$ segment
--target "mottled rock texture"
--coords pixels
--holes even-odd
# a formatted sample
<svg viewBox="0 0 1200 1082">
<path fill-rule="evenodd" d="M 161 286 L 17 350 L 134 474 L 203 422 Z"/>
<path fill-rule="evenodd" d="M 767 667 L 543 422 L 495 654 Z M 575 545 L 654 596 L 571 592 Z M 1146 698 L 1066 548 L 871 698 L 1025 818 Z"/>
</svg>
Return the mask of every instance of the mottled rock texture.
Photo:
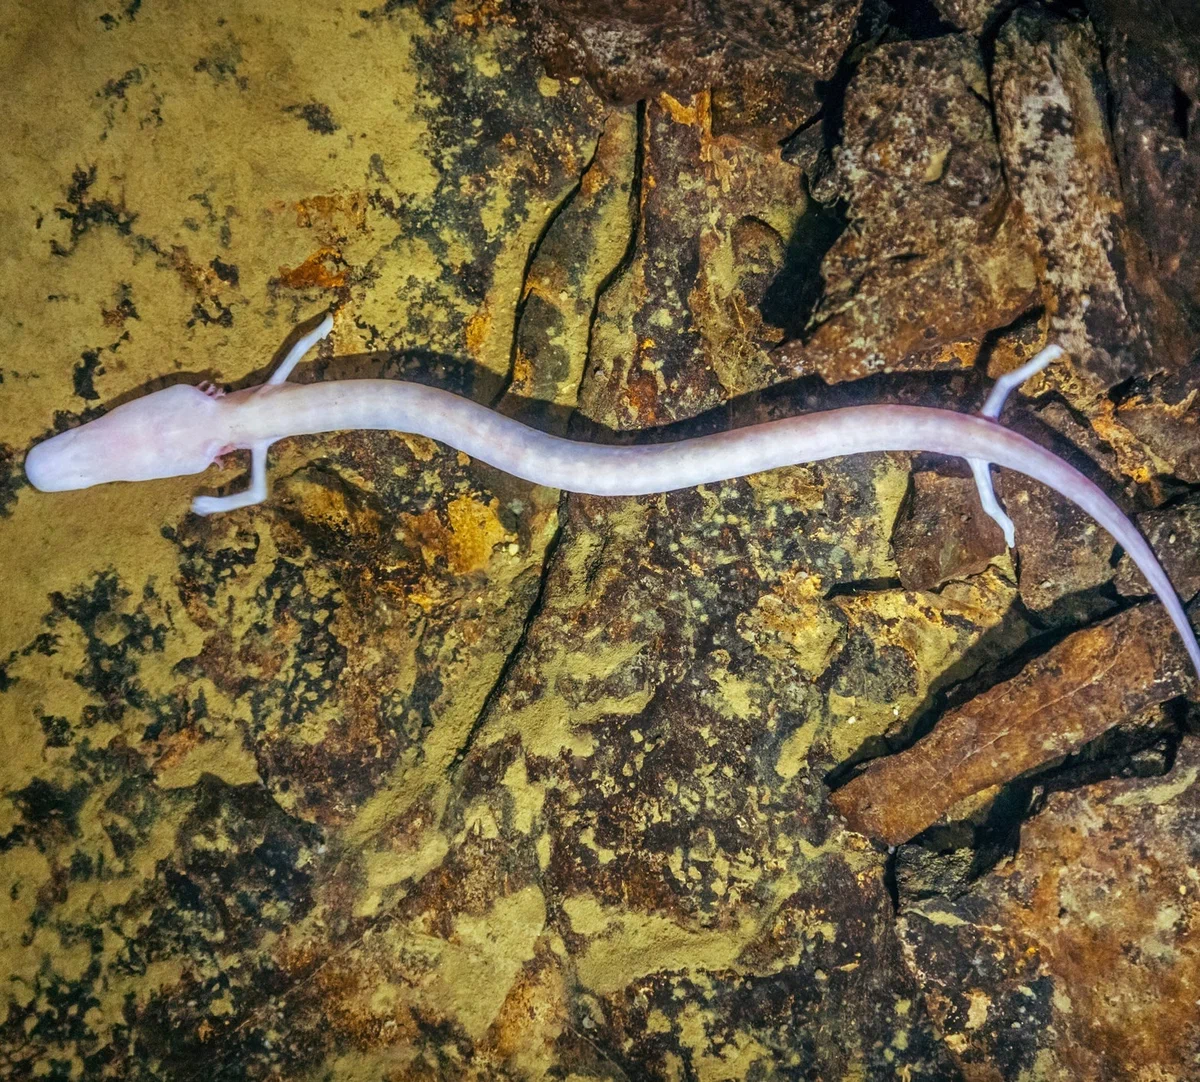
<svg viewBox="0 0 1200 1082">
<path fill-rule="evenodd" d="M 801 374 L 817 373 L 829 382 L 856 379 L 879 372 L 965 367 L 974 363 L 986 334 L 1013 321 L 1037 302 L 1038 271 L 1034 241 L 1023 206 L 1012 199 L 1004 181 L 1001 153 L 995 137 L 988 79 L 977 42 L 969 35 L 946 35 L 935 39 L 884 44 L 868 54 L 857 67 L 846 92 L 842 141 L 835 154 L 837 191 L 845 200 L 850 227 L 835 242 L 821 267 L 825 288 L 808 333 L 778 350 L 780 363 Z"/>
<path fill-rule="evenodd" d="M 936 897 L 902 910 L 898 929 L 914 969 L 921 974 L 927 1002 L 963 1075 L 967 1079 L 1187 1079 L 1193 1077 L 1200 1044 L 1194 1007 L 1200 975 L 1194 874 L 1200 769 L 1194 744 L 1189 744 L 1164 778 L 1105 781 L 1076 792 L 1052 793 L 1036 817 L 1022 829 L 1020 852 L 956 897 Z"/>
<path fill-rule="evenodd" d="M 819 82 L 830 80 L 849 46 L 863 0 L 527 0 L 518 0 L 516 8 L 534 46 L 555 74 L 581 74 L 608 100 L 628 103 L 666 91 L 679 99 L 705 89 L 712 92 L 714 132 L 735 132 L 770 147 L 818 113 L 821 97 Z"/>
<path fill-rule="evenodd" d="M 168 381 L 258 383 L 293 325 L 335 305 L 335 330 L 297 379 L 408 378 L 444 387 L 547 429 L 607 441 L 672 438 L 881 399 L 974 409 L 994 376 L 1061 336 L 1072 354 L 1014 396 L 1005 420 L 1069 458 L 1135 512 L 1185 593 L 1200 583 L 1194 510 L 1200 474 L 1191 176 L 1196 88 L 1187 32 L 1165 41 L 1097 2 L 1095 16 L 985 2 L 582 3 L 550 0 L 294 5 L 248 0 L 185 5 L 20 0 L 0 10 L 7 130 L 0 166 L 0 576 L 0 1076 L 91 1080 L 833 1080 L 1186 1079 L 1194 1066 L 1195 724 L 1176 644 L 1159 608 L 1095 526 L 1020 477 L 999 476 L 1020 548 L 1004 552 L 957 462 L 884 453 L 796 467 L 656 497 L 606 501 L 533 488 L 430 441 L 396 433 L 346 433 L 277 444 L 267 503 L 211 519 L 188 513 L 190 495 L 244 484 L 236 456 L 201 477 L 42 495 L 23 483 L 22 458 L 34 442 Z"/>
<path fill-rule="evenodd" d="M 904 751 L 874 763 L 833 795 L 832 801 L 855 829 L 896 846 L 933 824 L 957 804 L 1079 749 L 1115 726 L 1194 687 L 1195 676 L 1180 646 L 1172 639 L 1162 607 L 1146 604 L 1073 634 L 1025 667 L 1018 675 L 991 688 L 964 705 L 948 712 L 933 732 Z"/>
</svg>

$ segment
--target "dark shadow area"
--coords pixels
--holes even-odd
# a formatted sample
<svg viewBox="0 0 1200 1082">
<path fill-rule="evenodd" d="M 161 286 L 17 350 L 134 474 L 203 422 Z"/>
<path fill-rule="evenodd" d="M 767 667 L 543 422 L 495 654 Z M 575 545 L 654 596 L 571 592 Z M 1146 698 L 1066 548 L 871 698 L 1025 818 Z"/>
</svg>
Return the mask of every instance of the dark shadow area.
<svg viewBox="0 0 1200 1082">
<path fill-rule="evenodd" d="M 812 199 L 789 239 L 783 265 L 765 292 L 759 308 L 764 322 L 783 329 L 787 341 L 802 338 L 823 291 L 821 266 L 825 256 L 846 227 L 845 205 L 840 201 L 826 206 Z"/>
</svg>

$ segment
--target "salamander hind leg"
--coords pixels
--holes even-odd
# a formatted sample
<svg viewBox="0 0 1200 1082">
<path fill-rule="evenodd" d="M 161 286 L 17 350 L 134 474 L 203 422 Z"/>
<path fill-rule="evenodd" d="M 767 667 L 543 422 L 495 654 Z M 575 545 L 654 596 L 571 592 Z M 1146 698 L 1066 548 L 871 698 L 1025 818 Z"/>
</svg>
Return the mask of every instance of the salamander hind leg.
<svg viewBox="0 0 1200 1082">
<path fill-rule="evenodd" d="M 301 359 L 320 341 L 330 333 L 333 327 L 332 313 L 327 313 L 318 325 L 295 343 L 283 360 L 266 381 L 266 386 L 275 385 L 285 382 Z"/>
<path fill-rule="evenodd" d="M 1015 548 L 1015 528 L 1011 519 L 1005 512 L 999 503 L 995 493 L 990 472 L 990 464 L 982 459 L 971 458 L 967 460 L 975 480 L 982 507 L 985 513 L 999 525 L 1004 535 L 1006 544 L 1010 548 Z"/>
<path fill-rule="evenodd" d="M 1026 380 L 1041 371 L 1065 352 L 1060 346 L 1054 344 L 1046 347 L 1023 365 L 997 379 L 980 412 L 981 416 L 997 421 L 1010 393 Z M 996 496 L 990 472 L 990 464 L 982 459 L 969 458 L 968 462 L 975 480 L 983 511 L 1001 527 L 1008 548 L 1015 548 L 1015 529 L 1011 518 L 1005 513 Z"/>
</svg>

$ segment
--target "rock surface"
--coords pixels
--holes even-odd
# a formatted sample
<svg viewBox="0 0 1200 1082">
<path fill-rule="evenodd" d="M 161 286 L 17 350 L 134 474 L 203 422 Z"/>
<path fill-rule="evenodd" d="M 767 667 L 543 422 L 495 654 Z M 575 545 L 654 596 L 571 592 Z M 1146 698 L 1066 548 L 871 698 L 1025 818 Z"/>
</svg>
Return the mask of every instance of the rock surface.
<svg viewBox="0 0 1200 1082">
<path fill-rule="evenodd" d="M 854 829 L 895 846 L 909 840 L 963 801 L 1008 782 L 1036 768 L 1075 752 L 1113 727 L 1194 687 L 1195 675 L 1160 606 L 1146 604 L 1071 635 L 1026 666 L 1018 675 L 993 687 L 943 717 L 934 731 L 903 752 L 877 761 L 832 795 L 832 801 Z"/>
<path fill-rule="evenodd" d="M 1195 881 L 1191 873 L 1198 827 L 1200 762 L 1190 743 L 1165 778 L 1107 781 L 1079 791 L 1052 793 L 1040 814 L 1022 829 L 1020 852 L 956 898 L 937 897 L 903 910 L 898 924 L 906 953 L 926 990 L 926 1000 L 965 1079 L 1049 1078 L 1184 1079 L 1191 1077 L 1200 1047 L 1193 1002 L 1200 979 Z"/>
<path fill-rule="evenodd" d="M 976 408 L 992 376 L 1066 334 L 1073 354 L 1012 398 L 1005 420 L 1063 453 L 1137 512 L 1183 591 L 1198 582 L 1189 487 L 1200 481 L 1189 221 L 1181 194 L 1193 133 L 1186 33 L 1164 50 L 1096 3 L 1098 22 L 999 3 L 578 4 L 572 0 L 433 0 L 289 12 L 259 0 L 180 6 L 55 2 L 0 13 L 10 139 L 1 161 L 0 562 L 6 586 L 0 652 L 0 1075 L 57 1079 L 765 1080 L 1188 1079 L 1192 1056 L 1196 734 L 1173 637 L 1140 586 L 1099 531 L 1014 476 L 998 482 L 1018 526 L 1018 551 L 1004 554 L 956 465 L 884 453 L 808 464 L 662 496 L 608 501 L 535 489 L 423 438 L 359 431 L 276 444 L 265 504 L 205 520 L 187 512 L 191 495 L 244 484 L 236 457 L 202 476 L 46 495 L 24 484 L 22 456 L 36 441 L 166 382 L 259 383 L 292 326 L 335 304 L 335 331 L 296 378 L 404 377 L 444 387 L 550 430 L 604 440 L 668 439 L 868 400 Z M 904 772 L 930 731 L 943 747 L 878 810 L 891 838 L 916 789 L 939 795 L 941 823 L 891 856 L 867 836 L 852 771 Z M 1098 641 L 1124 662 L 1092 682 L 1087 717 L 1070 727 L 1046 701 L 1081 672 L 1062 656 Z M 1020 668 L 1036 726 L 992 712 L 967 733 L 964 713 L 1011 690 Z M 981 734 L 1004 734 L 1005 769 L 980 775 Z M 1177 230 L 1154 208 L 1174 192 Z"/>
</svg>

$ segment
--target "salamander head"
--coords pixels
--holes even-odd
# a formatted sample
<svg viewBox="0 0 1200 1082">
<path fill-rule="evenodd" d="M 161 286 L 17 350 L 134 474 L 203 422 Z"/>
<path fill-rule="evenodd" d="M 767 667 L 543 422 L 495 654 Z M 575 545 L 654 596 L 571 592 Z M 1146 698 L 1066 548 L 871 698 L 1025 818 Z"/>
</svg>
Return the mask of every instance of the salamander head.
<svg viewBox="0 0 1200 1082">
<path fill-rule="evenodd" d="M 34 446 L 25 458 L 25 472 L 32 485 L 43 492 L 79 489 L 111 481 L 136 481 L 194 474 L 204 471 L 226 447 L 220 415 L 226 408 L 222 402 L 189 385 L 174 385 L 121 405 L 98 418 Z"/>
</svg>

